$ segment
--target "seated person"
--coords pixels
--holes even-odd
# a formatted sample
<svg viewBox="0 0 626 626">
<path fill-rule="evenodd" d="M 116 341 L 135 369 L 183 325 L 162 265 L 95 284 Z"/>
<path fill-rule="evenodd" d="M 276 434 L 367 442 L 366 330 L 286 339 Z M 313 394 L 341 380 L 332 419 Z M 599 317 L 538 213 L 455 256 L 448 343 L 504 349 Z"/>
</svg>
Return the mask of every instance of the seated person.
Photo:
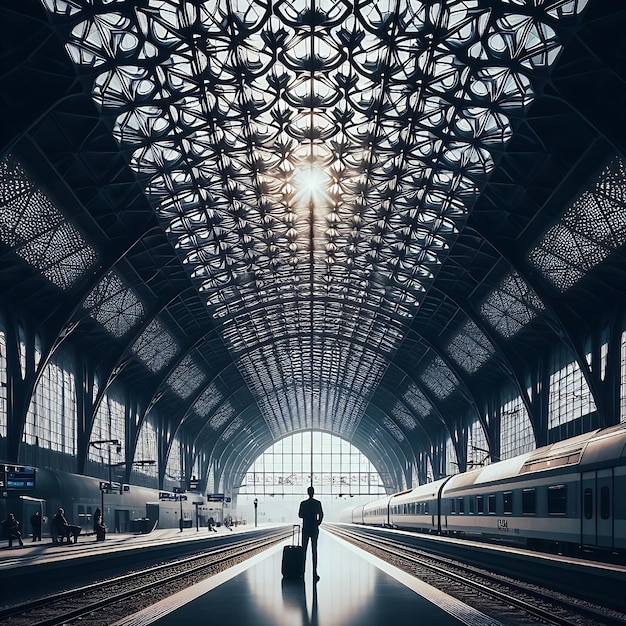
<svg viewBox="0 0 626 626">
<path fill-rule="evenodd" d="M 77 543 L 78 536 L 82 529 L 80 526 L 70 525 L 65 517 L 63 508 L 60 508 L 54 516 L 51 522 L 51 534 L 53 543 L 58 544 L 62 544 L 64 539 L 66 539 L 69 544 L 72 537 L 75 543 Z"/>
</svg>

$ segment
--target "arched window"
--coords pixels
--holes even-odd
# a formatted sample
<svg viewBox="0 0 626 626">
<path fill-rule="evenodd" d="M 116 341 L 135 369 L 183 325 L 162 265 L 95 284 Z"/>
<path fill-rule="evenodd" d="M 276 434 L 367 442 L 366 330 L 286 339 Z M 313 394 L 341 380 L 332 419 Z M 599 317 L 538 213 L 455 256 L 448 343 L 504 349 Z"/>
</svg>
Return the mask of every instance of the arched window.
<svg viewBox="0 0 626 626">
<path fill-rule="evenodd" d="M 306 495 L 307 488 L 312 484 L 318 496 L 377 496 L 386 493 L 382 478 L 369 459 L 350 443 L 328 433 L 307 431 L 294 434 L 277 442 L 263 453 L 251 466 L 239 490 L 239 494 L 272 495 Z"/>
<path fill-rule="evenodd" d="M 328 433 L 307 431 L 294 434 L 277 442 L 260 455 L 249 469 L 238 492 L 238 515 L 250 522 L 254 517 L 253 500 L 258 499 L 258 522 L 297 522 L 298 503 L 307 497 L 307 489 L 312 483 L 315 490 L 315 495 L 322 503 L 327 521 L 336 520 L 340 511 L 375 499 L 386 493 L 383 479 L 370 460 L 349 442 Z"/>
</svg>

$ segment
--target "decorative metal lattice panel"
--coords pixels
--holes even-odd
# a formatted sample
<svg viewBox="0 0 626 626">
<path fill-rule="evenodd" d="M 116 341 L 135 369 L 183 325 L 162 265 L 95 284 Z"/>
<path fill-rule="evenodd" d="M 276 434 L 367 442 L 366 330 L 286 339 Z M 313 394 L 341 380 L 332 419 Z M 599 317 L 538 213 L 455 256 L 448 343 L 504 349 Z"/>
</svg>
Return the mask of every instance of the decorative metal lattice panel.
<svg viewBox="0 0 626 626">
<path fill-rule="evenodd" d="M 593 186 L 568 208 L 559 222 L 549 229 L 539 245 L 530 252 L 529 259 L 560 291 L 565 291 L 585 276 L 592 267 L 600 263 L 612 252 L 626 243 L 626 166 L 620 158 L 616 158 L 605 167 Z"/>
<path fill-rule="evenodd" d="M 0 239 L 29 264 L 36 268 L 49 280 L 57 286 L 65 290 L 70 287 L 99 259 L 96 251 L 87 244 L 82 236 L 57 209 L 49 198 L 30 179 L 18 161 L 10 155 L 0 161 Z"/>
<path fill-rule="evenodd" d="M 122 337 L 132 328 L 138 324 L 144 315 L 144 307 L 132 290 L 124 285 L 121 279 L 114 271 L 109 271 L 86 297 L 84 305 L 91 315 L 111 333 L 116 337 Z"/>
<path fill-rule="evenodd" d="M 179 349 L 175 341 L 158 320 L 153 320 L 145 329 L 134 344 L 132 348 L 135 353 L 145 364 L 151 371 L 156 372 L 162 369 L 172 361 L 179 351 Z"/>
<path fill-rule="evenodd" d="M 452 340 L 446 350 L 453 360 L 470 373 L 474 373 L 495 354 L 495 349 L 487 337 L 480 330 L 475 323 L 469 320 Z"/>
</svg>

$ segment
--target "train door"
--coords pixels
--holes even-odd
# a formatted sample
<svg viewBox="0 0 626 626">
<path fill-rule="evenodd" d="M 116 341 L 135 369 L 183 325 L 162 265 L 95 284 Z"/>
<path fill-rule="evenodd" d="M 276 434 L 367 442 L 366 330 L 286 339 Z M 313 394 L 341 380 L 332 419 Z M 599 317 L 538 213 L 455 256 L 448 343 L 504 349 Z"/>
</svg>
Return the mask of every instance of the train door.
<svg viewBox="0 0 626 626">
<path fill-rule="evenodd" d="M 613 545 L 613 469 L 608 469 L 589 472 L 583 472 L 582 477 L 582 500 L 581 504 L 582 522 L 581 526 L 582 534 L 582 545 L 612 549 Z"/>
<path fill-rule="evenodd" d="M 115 509 L 115 528 L 116 532 L 130 532 L 130 512 L 127 510 L 123 510 Z"/>
</svg>

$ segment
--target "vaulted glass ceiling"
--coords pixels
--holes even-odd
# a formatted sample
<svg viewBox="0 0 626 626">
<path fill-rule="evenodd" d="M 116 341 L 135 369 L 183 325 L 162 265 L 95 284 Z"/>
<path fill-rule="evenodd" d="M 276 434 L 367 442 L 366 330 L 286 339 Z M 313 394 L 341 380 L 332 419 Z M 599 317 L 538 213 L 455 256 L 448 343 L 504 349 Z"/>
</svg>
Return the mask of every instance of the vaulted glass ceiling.
<svg viewBox="0 0 626 626">
<path fill-rule="evenodd" d="M 562 49 L 553 24 L 582 12 L 587 0 L 509 0 L 496 3 L 477 0 L 419 1 L 277 0 L 144 1 L 42 0 L 48 11 L 68 24 L 67 51 L 91 86 L 92 95 L 192 277 L 274 438 L 299 428 L 324 428 L 350 438 L 465 222 L 497 158 L 513 135 L 515 120 L 533 103 L 533 75 L 547 73 Z M 459 383 L 441 376 L 423 383 L 428 387 Z"/>
</svg>

